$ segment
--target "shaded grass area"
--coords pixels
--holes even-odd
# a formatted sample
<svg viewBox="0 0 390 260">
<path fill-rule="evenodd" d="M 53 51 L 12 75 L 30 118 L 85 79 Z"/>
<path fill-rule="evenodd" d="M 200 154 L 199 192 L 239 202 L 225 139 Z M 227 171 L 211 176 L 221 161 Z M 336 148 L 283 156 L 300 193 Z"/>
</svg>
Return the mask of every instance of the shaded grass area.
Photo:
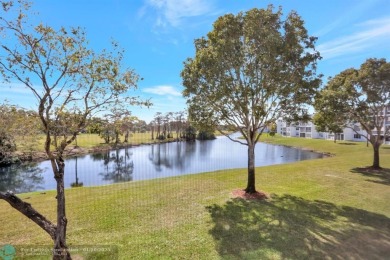
<svg viewBox="0 0 390 260">
<path fill-rule="evenodd" d="M 290 195 L 273 195 L 271 200 L 263 201 L 236 199 L 231 200 L 222 206 L 216 205 L 207 207 L 215 224 L 210 232 L 217 242 L 217 249 L 222 257 L 237 259 L 383 259 L 390 254 L 390 221 L 386 216 L 346 206 L 337 206 L 331 203 L 317 200 L 313 201 Z"/>
<path fill-rule="evenodd" d="M 261 140 L 281 145 L 299 147 L 333 154 L 336 156 L 326 158 L 281 165 L 256 168 L 257 188 L 271 195 L 271 199 L 264 201 L 243 200 L 232 196 L 232 190 L 246 187 L 246 169 L 225 170 L 207 173 L 154 180 L 124 183 L 99 187 L 82 187 L 67 190 L 67 209 L 69 222 L 68 239 L 69 246 L 90 245 L 111 245 L 118 249 L 119 259 L 386 259 L 390 253 L 390 190 L 380 175 L 367 176 L 355 170 L 370 165 L 372 157 L 372 149 L 363 143 L 352 145 L 340 145 L 329 141 L 297 138 L 268 137 Z M 49 237 L 42 230 L 3 201 L 0 201 L 0 244 L 25 245 L 52 245 Z M 38 192 L 19 195 L 51 220 L 55 220 L 55 191 L 49 191 L 42 194 Z M 381 149 L 382 168 L 390 169 L 390 149 Z M 104 253 L 79 253 L 88 259 L 104 258 Z M 382 174 L 386 176 L 387 169 Z"/>
<path fill-rule="evenodd" d="M 374 169 L 371 167 L 365 167 L 363 168 L 354 168 L 353 167 L 352 172 L 357 173 L 359 173 L 370 178 L 366 180 L 369 181 L 381 184 L 390 185 L 390 169 L 383 168 L 379 169 Z"/>
</svg>

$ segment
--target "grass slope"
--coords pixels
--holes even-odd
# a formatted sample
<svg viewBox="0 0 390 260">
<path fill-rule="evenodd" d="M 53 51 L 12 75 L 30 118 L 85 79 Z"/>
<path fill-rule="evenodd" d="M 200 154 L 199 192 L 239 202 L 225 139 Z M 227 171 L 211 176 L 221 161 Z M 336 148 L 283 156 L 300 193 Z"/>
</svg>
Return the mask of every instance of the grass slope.
<svg viewBox="0 0 390 260">
<path fill-rule="evenodd" d="M 264 141 L 330 153 L 336 155 L 328 158 L 256 168 L 257 188 L 271 195 L 271 199 L 264 201 L 250 201 L 234 198 L 231 193 L 234 189 L 246 187 L 246 169 L 227 170 L 155 180 L 132 182 L 99 187 L 84 187 L 67 190 L 68 242 L 69 247 L 88 245 L 115 245 L 119 259 L 349 259 L 384 259 L 390 255 L 390 146 L 384 146 L 381 150 L 381 160 L 384 170 L 373 173 L 364 172 L 361 168 L 372 164 L 372 150 L 363 143 L 335 143 L 322 140 L 274 137 L 261 139 Z M 49 236 L 33 223 L 12 208 L 5 201 L 0 201 L 0 244 L 25 245 L 52 245 Z M 50 191 L 43 194 L 38 192 L 19 195 L 50 219 L 55 220 L 55 191 Z M 106 258 L 103 252 L 76 252 L 87 259 Z"/>
</svg>

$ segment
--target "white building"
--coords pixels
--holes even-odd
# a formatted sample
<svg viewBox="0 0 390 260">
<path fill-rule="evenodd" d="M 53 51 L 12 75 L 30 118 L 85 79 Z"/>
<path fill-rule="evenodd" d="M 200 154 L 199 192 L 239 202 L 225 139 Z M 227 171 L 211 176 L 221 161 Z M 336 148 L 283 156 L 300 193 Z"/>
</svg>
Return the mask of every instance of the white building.
<svg viewBox="0 0 390 260">
<path fill-rule="evenodd" d="M 278 134 L 280 134 L 284 136 L 292 137 L 313 138 L 323 138 L 322 134 L 316 131 L 315 125 L 311 122 L 298 122 L 289 124 L 286 122 L 282 120 L 278 120 L 277 123 L 277 130 Z"/>
<path fill-rule="evenodd" d="M 359 126 L 355 125 L 354 128 L 354 130 L 350 128 L 344 128 L 342 133 L 332 133 L 326 132 L 322 133 L 324 137 L 324 139 L 330 140 L 334 140 L 336 134 L 336 140 L 340 140 L 351 141 L 359 142 L 366 141 L 365 137 L 363 136 L 367 134 L 365 130 L 361 129 L 360 128 Z"/>
<path fill-rule="evenodd" d="M 367 136 L 367 132 L 358 125 L 353 126 L 354 129 L 348 128 L 344 128 L 342 133 L 318 132 L 315 126 L 312 121 L 304 122 L 300 122 L 288 123 L 280 118 L 277 122 L 277 133 L 283 136 L 290 137 L 312 138 L 317 139 L 321 139 L 334 140 L 336 134 L 336 140 L 352 141 L 359 142 L 365 142 L 366 140 L 363 136 Z M 385 120 L 383 129 L 378 133 L 383 137 L 385 129 L 390 129 L 390 106 L 387 106 L 381 115 L 384 115 L 384 120 Z M 388 135 L 384 144 L 390 144 L 390 138 Z M 373 133 L 374 135 L 379 134 L 374 131 Z"/>
<path fill-rule="evenodd" d="M 290 137 L 312 138 L 317 139 L 321 139 L 334 140 L 336 134 L 336 140 L 355 141 L 365 141 L 367 140 L 362 136 L 367 134 L 365 130 L 359 128 L 356 124 L 353 131 L 351 128 L 344 128 L 342 133 L 318 132 L 315 125 L 310 121 L 306 122 L 302 122 L 288 123 L 282 120 L 277 120 L 277 133 L 283 136 Z"/>
</svg>

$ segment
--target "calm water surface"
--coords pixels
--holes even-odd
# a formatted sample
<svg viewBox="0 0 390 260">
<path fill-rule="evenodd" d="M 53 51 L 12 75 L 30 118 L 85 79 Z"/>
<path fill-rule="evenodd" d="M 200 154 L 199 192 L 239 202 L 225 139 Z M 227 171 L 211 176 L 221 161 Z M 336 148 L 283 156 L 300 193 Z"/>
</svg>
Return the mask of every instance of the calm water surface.
<svg viewBox="0 0 390 260">
<path fill-rule="evenodd" d="M 66 160 L 65 178 L 64 179 L 66 188 L 70 187 L 76 183 L 86 186 L 96 186 L 122 182 L 160 178 L 226 169 L 247 167 L 247 147 L 232 141 L 225 137 L 218 137 L 217 139 L 209 141 L 180 142 L 150 145 L 115 150 L 71 158 Z M 11 190 L 17 193 L 44 190 L 51 190 L 56 188 L 56 183 L 48 160 L 40 163 L 21 166 L 15 166 L 0 168 L 0 191 Z M 256 166 L 261 166 L 286 163 L 303 160 L 322 158 L 322 154 L 282 146 L 278 146 L 262 143 L 257 143 L 255 152 Z"/>
</svg>

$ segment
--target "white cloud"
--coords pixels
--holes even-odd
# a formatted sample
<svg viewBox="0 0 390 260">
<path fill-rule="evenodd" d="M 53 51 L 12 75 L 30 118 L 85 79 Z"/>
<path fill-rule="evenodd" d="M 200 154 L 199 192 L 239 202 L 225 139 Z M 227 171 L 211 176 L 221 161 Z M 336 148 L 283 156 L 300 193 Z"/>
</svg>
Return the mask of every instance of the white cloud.
<svg viewBox="0 0 390 260">
<path fill-rule="evenodd" d="M 330 59 L 336 57 L 359 52 L 364 51 L 370 48 L 377 46 L 381 46 L 386 43 L 387 44 L 390 39 L 390 17 L 386 18 L 371 20 L 355 25 L 357 32 L 339 38 L 322 44 L 318 45 L 317 49 L 320 51 L 321 55 L 324 59 Z"/>
<path fill-rule="evenodd" d="M 178 27 L 181 23 L 184 18 L 206 15 L 212 12 L 214 8 L 213 4 L 213 0 L 146 0 L 146 5 L 153 8 L 157 11 L 157 16 L 155 25 L 158 27 L 165 27 L 169 25 L 173 27 Z M 144 15 L 145 13 L 144 9 L 141 14 Z"/>
<path fill-rule="evenodd" d="M 142 91 L 146 93 L 149 93 L 157 95 L 168 96 L 182 96 L 182 94 L 173 87 L 171 86 L 163 85 L 161 86 L 157 86 L 149 88 L 144 88 Z"/>
</svg>

